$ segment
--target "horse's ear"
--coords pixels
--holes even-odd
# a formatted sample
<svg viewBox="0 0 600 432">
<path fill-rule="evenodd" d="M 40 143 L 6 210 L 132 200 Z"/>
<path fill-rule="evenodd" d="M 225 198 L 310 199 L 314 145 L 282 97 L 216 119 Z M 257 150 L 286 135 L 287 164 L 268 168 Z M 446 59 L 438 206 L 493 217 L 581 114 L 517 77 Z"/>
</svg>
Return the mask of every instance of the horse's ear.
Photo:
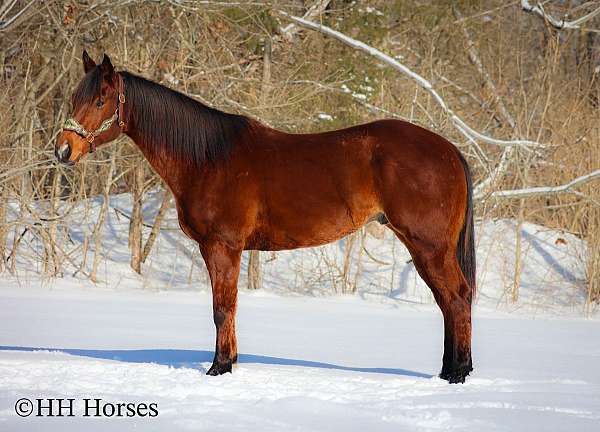
<svg viewBox="0 0 600 432">
<path fill-rule="evenodd" d="M 86 73 L 88 72 L 95 67 L 96 67 L 96 63 L 91 59 L 86 50 L 84 50 L 82 55 L 82 59 L 84 68 L 84 72 Z"/>
<path fill-rule="evenodd" d="M 108 55 L 104 54 L 103 60 L 100 66 L 102 73 L 103 78 L 107 80 L 107 81 L 111 83 L 113 82 L 114 68 Z"/>
</svg>

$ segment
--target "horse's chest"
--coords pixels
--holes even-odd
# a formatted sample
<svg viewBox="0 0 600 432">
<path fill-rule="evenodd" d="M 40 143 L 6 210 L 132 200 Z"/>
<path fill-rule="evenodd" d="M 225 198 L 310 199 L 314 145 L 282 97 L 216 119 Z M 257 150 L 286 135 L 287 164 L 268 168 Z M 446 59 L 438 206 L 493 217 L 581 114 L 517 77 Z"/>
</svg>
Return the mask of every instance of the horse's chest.
<svg viewBox="0 0 600 432">
<path fill-rule="evenodd" d="M 191 226 L 187 224 L 185 220 L 180 217 L 179 216 L 178 220 L 180 228 L 184 233 L 184 234 L 190 238 L 195 240 L 197 239 L 194 230 L 192 230 Z"/>
<path fill-rule="evenodd" d="M 186 236 L 194 240 L 199 241 L 206 236 L 207 228 L 207 223 L 201 223 L 200 221 L 205 218 L 197 211 L 192 212 L 187 206 L 178 203 L 177 208 L 179 226 Z"/>
<path fill-rule="evenodd" d="M 237 247 L 243 245 L 245 237 L 249 230 L 247 221 L 238 215 L 239 211 L 232 211 L 226 212 L 223 208 L 206 205 L 197 205 L 189 207 L 185 205 L 177 206 L 178 214 L 178 220 L 181 230 L 190 238 L 201 244 L 205 241 L 219 239 L 233 246 Z"/>
</svg>

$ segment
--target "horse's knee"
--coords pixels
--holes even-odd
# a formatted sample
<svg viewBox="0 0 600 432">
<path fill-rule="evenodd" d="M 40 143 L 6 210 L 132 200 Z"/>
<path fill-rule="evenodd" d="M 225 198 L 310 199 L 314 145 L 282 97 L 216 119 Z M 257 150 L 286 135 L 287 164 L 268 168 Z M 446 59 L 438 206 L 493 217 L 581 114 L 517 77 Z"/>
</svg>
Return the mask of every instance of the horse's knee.
<svg viewBox="0 0 600 432">
<path fill-rule="evenodd" d="M 213 312 L 213 317 L 214 323 L 217 328 L 220 328 L 230 323 L 235 318 L 233 309 L 228 310 L 226 309 L 215 309 Z"/>
</svg>

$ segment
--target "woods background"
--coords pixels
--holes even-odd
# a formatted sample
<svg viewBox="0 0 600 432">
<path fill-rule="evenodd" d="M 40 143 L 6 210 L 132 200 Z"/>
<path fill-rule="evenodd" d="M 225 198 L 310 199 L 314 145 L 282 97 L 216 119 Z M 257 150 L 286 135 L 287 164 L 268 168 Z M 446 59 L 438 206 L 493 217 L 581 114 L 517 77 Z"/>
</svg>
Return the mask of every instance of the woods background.
<svg viewBox="0 0 600 432">
<path fill-rule="evenodd" d="M 459 147 L 471 165 L 475 180 L 477 220 L 507 218 L 516 220 L 516 254 L 520 249 L 520 224 L 529 221 L 574 234 L 587 242 L 589 252 L 585 255 L 587 302 L 597 302 L 600 297 L 600 86 L 600 21 L 598 1 L 552 1 L 542 2 L 486 0 L 444 1 L 346 1 L 338 0 L 276 1 L 72 1 L 2 0 L 0 8 L 0 271 L 17 274 L 19 255 L 33 255 L 48 278 L 71 273 L 95 281 L 103 253 L 102 229 L 110 195 L 131 192 L 134 206 L 128 215 L 131 267 L 139 274 L 172 202 L 167 192 L 154 220 L 143 220 L 142 208 L 148 192 L 164 186 L 137 149 L 125 136 L 87 157 L 74 168 L 60 166 L 53 160 L 54 141 L 70 111 L 70 96 L 83 74 L 80 58 L 84 47 L 97 60 L 106 52 L 117 66 L 169 86 L 221 110 L 242 113 L 289 132 L 317 132 L 390 117 L 412 121 L 443 135 Z M 69 241 L 69 226 L 75 222 L 69 209 L 93 196 L 105 197 L 94 226 L 81 242 Z M 435 94 L 425 84 L 372 54 L 347 44 L 354 39 L 384 53 L 430 83 Z M 283 12 L 335 29 L 349 39 L 345 42 L 292 21 Z M 260 261 L 255 253 L 248 264 L 250 288 L 260 287 Z M 379 235 L 376 227 L 369 227 L 354 235 L 348 245 L 366 235 Z M 508 288 L 512 301 L 518 300 L 518 282 Z M 586 175 L 580 182 L 563 188 L 552 188 Z M 521 260 L 515 259 L 514 280 L 518 281 Z M 464 130 L 454 115 L 479 134 Z M 439 97 L 451 111 L 443 109 Z"/>
</svg>

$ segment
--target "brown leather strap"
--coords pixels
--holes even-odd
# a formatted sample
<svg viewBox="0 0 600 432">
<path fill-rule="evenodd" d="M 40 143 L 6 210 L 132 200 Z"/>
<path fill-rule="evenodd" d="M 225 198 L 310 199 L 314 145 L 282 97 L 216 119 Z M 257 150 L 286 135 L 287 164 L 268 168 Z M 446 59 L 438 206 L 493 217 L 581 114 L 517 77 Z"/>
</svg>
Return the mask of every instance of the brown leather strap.
<svg viewBox="0 0 600 432">
<path fill-rule="evenodd" d="M 90 133 L 86 138 L 90 146 L 90 153 L 94 153 L 96 150 L 95 137 L 93 133 Z"/>
<path fill-rule="evenodd" d="M 122 130 L 125 126 L 124 112 L 125 96 L 124 81 L 121 74 L 117 74 L 119 83 L 118 84 L 118 96 L 119 104 L 118 109 L 119 125 Z"/>
</svg>

